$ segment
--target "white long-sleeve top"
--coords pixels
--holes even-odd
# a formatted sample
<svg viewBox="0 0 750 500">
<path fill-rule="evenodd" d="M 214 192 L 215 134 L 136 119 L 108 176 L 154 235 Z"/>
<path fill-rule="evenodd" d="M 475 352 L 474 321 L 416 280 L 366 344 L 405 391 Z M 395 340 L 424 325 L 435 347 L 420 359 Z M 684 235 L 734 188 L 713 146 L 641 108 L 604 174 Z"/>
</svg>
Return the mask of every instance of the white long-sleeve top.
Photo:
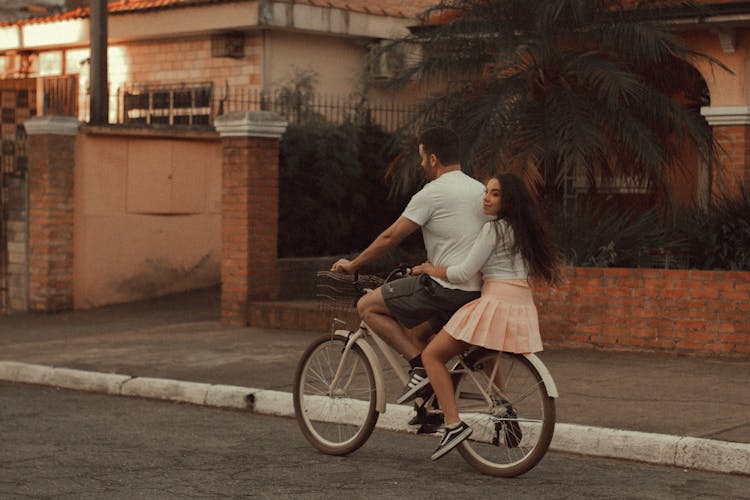
<svg viewBox="0 0 750 500">
<path fill-rule="evenodd" d="M 448 266 L 446 272 L 448 281 L 452 283 L 460 283 L 475 275 L 480 270 L 484 280 L 528 279 L 528 267 L 520 253 L 512 253 L 512 247 L 514 240 L 513 230 L 505 220 L 497 220 L 485 223 L 467 256 L 460 264 Z"/>
</svg>

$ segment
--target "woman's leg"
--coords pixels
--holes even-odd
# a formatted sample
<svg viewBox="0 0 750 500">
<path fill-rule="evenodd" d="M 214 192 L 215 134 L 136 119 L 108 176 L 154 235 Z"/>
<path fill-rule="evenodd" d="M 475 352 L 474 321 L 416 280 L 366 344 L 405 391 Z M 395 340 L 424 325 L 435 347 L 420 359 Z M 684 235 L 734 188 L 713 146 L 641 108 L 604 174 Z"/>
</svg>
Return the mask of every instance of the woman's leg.
<svg viewBox="0 0 750 500">
<path fill-rule="evenodd" d="M 459 422 L 459 418 L 455 400 L 454 386 L 448 370 L 446 364 L 451 358 L 463 352 L 468 344 L 451 337 L 445 330 L 441 330 L 422 352 L 422 360 L 432 386 L 444 415 L 446 426 Z"/>
</svg>

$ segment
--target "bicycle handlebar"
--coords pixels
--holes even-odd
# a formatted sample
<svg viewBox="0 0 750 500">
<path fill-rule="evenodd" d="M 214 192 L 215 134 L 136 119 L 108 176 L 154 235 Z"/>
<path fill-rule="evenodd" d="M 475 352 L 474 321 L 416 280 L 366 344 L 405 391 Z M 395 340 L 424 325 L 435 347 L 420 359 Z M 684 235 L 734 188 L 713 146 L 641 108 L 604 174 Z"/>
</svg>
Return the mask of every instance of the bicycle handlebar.
<svg viewBox="0 0 750 500">
<path fill-rule="evenodd" d="M 411 267 L 405 264 L 401 264 L 392 270 L 386 277 L 385 282 L 386 283 L 400 277 L 406 276 L 411 274 Z M 353 285 L 358 294 L 363 295 L 368 291 L 361 285 L 359 279 L 359 270 L 354 272 Z"/>
</svg>

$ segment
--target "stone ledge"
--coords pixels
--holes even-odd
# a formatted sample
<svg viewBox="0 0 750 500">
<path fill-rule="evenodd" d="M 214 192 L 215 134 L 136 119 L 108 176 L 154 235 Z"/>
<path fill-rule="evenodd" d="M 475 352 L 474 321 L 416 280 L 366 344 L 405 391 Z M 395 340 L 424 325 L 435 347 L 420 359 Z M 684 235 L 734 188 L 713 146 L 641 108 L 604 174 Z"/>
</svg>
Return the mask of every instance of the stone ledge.
<svg viewBox="0 0 750 500">
<path fill-rule="evenodd" d="M 46 115 L 34 117 L 24 123 L 25 130 L 28 135 L 46 135 L 44 134 L 54 135 L 73 136 L 77 135 L 79 128 L 83 124 L 73 117 L 55 116 Z"/>
</svg>

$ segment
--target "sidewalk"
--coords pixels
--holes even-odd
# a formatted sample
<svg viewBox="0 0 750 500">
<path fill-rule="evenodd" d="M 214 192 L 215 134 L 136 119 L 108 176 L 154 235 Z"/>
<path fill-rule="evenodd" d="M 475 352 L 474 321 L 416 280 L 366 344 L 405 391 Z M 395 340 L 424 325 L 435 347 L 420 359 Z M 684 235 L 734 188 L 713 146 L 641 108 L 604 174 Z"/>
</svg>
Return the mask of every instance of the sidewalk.
<svg viewBox="0 0 750 500">
<path fill-rule="evenodd" d="M 247 395 L 253 393 L 254 411 L 290 416 L 292 380 L 298 358 L 315 334 L 307 332 L 220 327 L 218 289 L 209 289 L 149 301 L 53 315 L 26 314 L 0 318 L 0 380 L 41 383 L 131 395 L 227 406 L 247 407 Z M 557 426 L 553 449 L 569 452 L 634 459 L 700 469 L 750 474 L 750 360 L 681 357 L 655 354 L 549 349 L 540 354 L 555 379 L 560 395 L 557 404 Z M 401 430 L 401 413 L 407 416 L 410 407 L 390 405 L 383 426 Z M 224 394 L 207 401 L 207 389 L 215 388 Z M 393 402 L 398 386 L 395 380 L 388 400 Z M 191 390 L 203 391 L 196 401 Z M 78 370 L 53 370 L 50 366 Z M 105 389 L 115 383 L 117 390 Z"/>
</svg>

